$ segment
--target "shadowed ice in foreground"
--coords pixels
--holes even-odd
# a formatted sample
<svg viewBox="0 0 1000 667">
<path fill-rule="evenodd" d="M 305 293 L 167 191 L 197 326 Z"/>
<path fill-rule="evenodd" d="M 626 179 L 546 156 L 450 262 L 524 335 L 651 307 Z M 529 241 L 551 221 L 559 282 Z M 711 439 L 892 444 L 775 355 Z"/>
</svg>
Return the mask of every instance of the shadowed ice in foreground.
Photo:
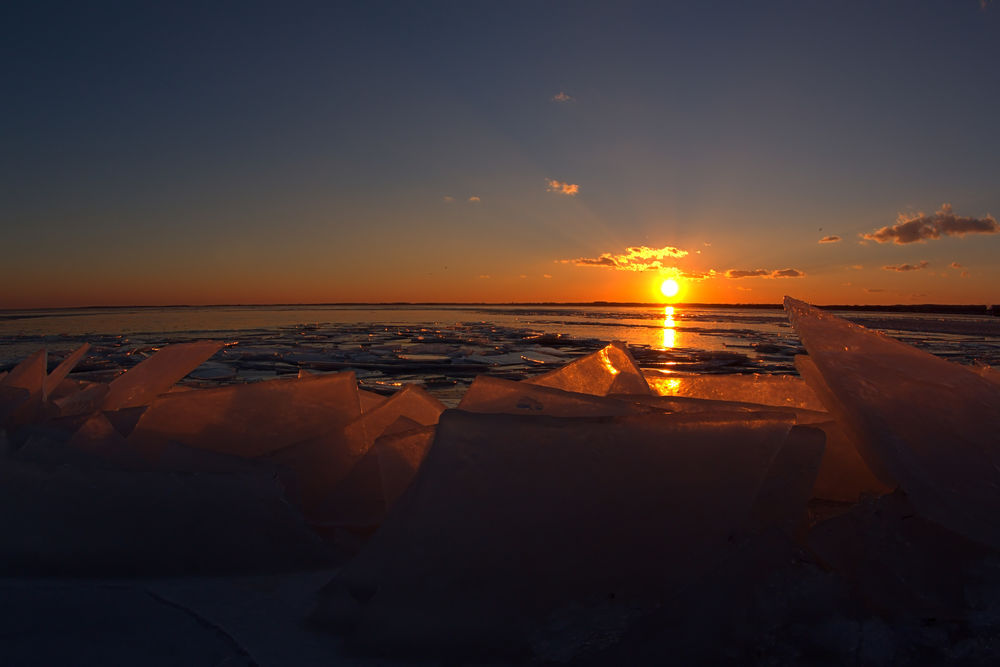
<svg viewBox="0 0 1000 667">
<path fill-rule="evenodd" d="M 13 665 L 41 661 L 170 663 L 170 655 L 187 664 L 383 664 L 386 656 L 402 665 L 421 660 L 502 664 L 844 664 L 994 663 L 1000 656 L 1000 531 L 994 518 L 1000 510 L 1000 388 L 994 369 L 962 367 L 789 298 L 784 307 L 808 354 L 795 360 L 802 378 L 749 375 L 697 376 L 642 370 L 625 345 L 616 343 L 525 382 L 480 375 L 452 410 L 414 384 L 387 398 L 361 389 L 352 370 L 204 389 L 176 385 L 221 347 L 210 341 L 171 345 L 107 383 L 73 376 L 89 350 L 85 345 L 49 372 L 45 350 L 31 356 L 0 379 L 0 504 L 0 587 L 19 612 L 0 641 L 0 656 Z"/>
</svg>

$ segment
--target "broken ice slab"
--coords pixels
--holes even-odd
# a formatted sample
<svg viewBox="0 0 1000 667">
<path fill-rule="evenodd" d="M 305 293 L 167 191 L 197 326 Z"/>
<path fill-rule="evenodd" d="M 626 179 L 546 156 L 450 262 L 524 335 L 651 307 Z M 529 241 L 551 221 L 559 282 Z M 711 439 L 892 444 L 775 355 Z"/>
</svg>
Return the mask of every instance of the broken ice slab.
<svg viewBox="0 0 1000 667">
<path fill-rule="evenodd" d="M 278 379 L 254 383 L 163 394 L 153 402 L 139 420 L 128 441 L 134 446 L 154 451 L 172 441 L 192 447 L 245 457 L 255 457 L 339 430 L 361 415 L 354 373 L 346 372 L 298 378 Z"/>
<path fill-rule="evenodd" d="M 362 389 L 358 390 L 362 414 L 363 413 L 367 413 L 386 402 L 388 398 L 374 392 Z"/>
<path fill-rule="evenodd" d="M 18 387 L 11 387 L 0 384 L 0 426 L 7 425 L 9 418 L 30 398 L 30 393 L 26 389 Z"/>
<path fill-rule="evenodd" d="M 558 609 L 614 598 L 635 608 L 653 608 L 669 599 L 671 589 L 699 574 L 724 555 L 731 535 L 746 528 L 752 503 L 766 473 L 792 426 L 786 418 L 733 417 L 706 422 L 686 415 L 651 414 L 612 418 L 558 419 L 449 410 L 442 415 L 434 441 L 414 481 L 362 552 L 322 591 L 313 621 L 330 629 L 352 627 L 351 637 L 361 645 L 390 651 L 471 654 L 493 651 L 523 651 L 535 628 Z"/>
<path fill-rule="evenodd" d="M 995 552 L 919 516 L 904 493 L 897 491 L 882 497 L 865 499 L 846 513 L 816 525 L 808 537 L 809 546 L 828 566 L 845 578 L 855 590 L 856 595 L 870 610 L 896 620 L 907 618 L 923 623 L 928 619 L 969 622 L 975 614 L 974 603 L 984 595 L 995 601 L 1000 578 L 995 562 Z"/>
<path fill-rule="evenodd" d="M 789 432 L 783 445 L 769 467 L 752 508 L 753 521 L 758 529 L 776 528 L 788 535 L 793 536 L 806 514 L 807 504 L 813 494 L 813 490 L 824 453 L 825 436 L 822 430 L 809 426 L 795 426 Z"/>
<path fill-rule="evenodd" d="M 545 415 L 555 417 L 618 416 L 654 411 L 655 408 L 648 408 L 628 402 L 585 393 L 579 393 L 523 382 L 519 382 L 481 375 L 476 378 L 466 392 L 458 406 L 462 410 L 483 413 L 498 413 L 532 415 Z"/>
<path fill-rule="evenodd" d="M 644 374 L 653 391 L 662 396 L 675 396 L 789 407 L 818 411 L 825 411 L 823 404 L 801 378 L 788 375 L 749 374 L 739 375 L 691 375 L 649 370 Z"/>
<path fill-rule="evenodd" d="M 329 527 L 356 528 L 370 528 L 380 525 L 385 515 L 387 506 L 384 497 L 379 459 L 373 448 L 368 450 L 361 458 L 354 463 L 345 477 L 325 490 L 315 503 L 303 503 L 304 516 L 311 525 Z"/>
<path fill-rule="evenodd" d="M 29 394 L 41 396 L 43 390 L 47 366 L 47 351 L 43 349 L 36 352 L 16 365 L 2 380 L 3 386 L 21 388 L 27 390 Z"/>
<path fill-rule="evenodd" d="M 843 502 L 856 502 L 863 495 L 880 495 L 891 492 L 895 487 L 879 480 L 872 472 L 859 453 L 854 442 L 837 422 L 830 421 L 812 425 L 826 434 L 826 447 L 813 491 L 813 497 L 818 499 Z"/>
<path fill-rule="evenodd" d="M 52 402 L 56 407 L 60 416 L 71 416 L 89 414 L 99 410 L 103 404 L 109 391 L 109 385 L 104 383 L 87 383 L 79 385 L 77 390 L 54 398 Z"/>
<path fill-rule="evenodd" d="M 986 379 L 997 384 L 1000 384 L 1000 369 L 986 365 L 978 368 L 979 374 Z"/>
<path fill-rule="evenodd" d="M 1000 438 L 995 427 L 1000 421 L 1000 388 L 965 366 L 957 365 L 814 308 L 786 296 L 785 307 L 815 367 L 814 390 L 848 434 L 857 439 L 860 454 L 881 479 L 884 473 L 904 490 L 918 514 L 967 537 L 1000 548 L 1000 526 L 995 519 L 1000 511 Z"/>
<path fill-rule="evenodd" d="M 631 354 L 623 343 L 613 342 L 601 350 L 575 360 L 560 368 L 525 381 L 530 383 L 564 390 L 601 396 L 612 394 L 649 394 L 650 390 L 646 380 Z"/>
<path fill-rule="evenodd" d="M 270 459 L 293 470 L 303 512 L 312 523 L 327 525 L 373 525 L 366 521 L 380 520 L 385 508 L 377 457 L 369 455 L 373 442 L 403 417 L 423 426 L 435 424 L 445 407 L 418 385 L 407 385 L 404 389 L 346 426 L 342 431 L 329 434 L 320 440 L 300 444 L 284 452 L 278 452 Z M 357 472 L 353 470 L 358 465 L 363 466 Z"/>
<path fill-rule="evenodd" d="M 774 412 L 789 415 L 798 424 L 804 425 L 830 421 L 829 413 L 792 407 L 769 405 L 681 396 L 669 396 L 612 394 L 607 397 L 633 405 L 641 406 L 666 412 L 696 412 L 701 413 L 720 412 Z"/>
<path fill-rule="evenodd" d="M 85 343 L 69 355 L 44 379 L 42 397 L 46 401 L 49 397 L 77 365 L 83 359 L 90 347 L 90 343 Z"/>
<path fill-rule="evenodd" d="M 110 383 L 110 389 L 103 406 L 106 411 L 149 404 L 158 396 L 166 392 L 177 382 L 186 376 L 219 350 L 223 344 L 215 341 L 201 341 L 197 342 L 174 344 L 161 349 L 147 359 L 130 369 Z"/>
<path fill-rule="evenodd" d="M 0 513 L 0 573 L 5 576 L 44 575 L 146 575 L 275 572 L 323 566 L 330 563 L 330 553 L 281 497 L 281 490 L 272 478 L 259 475 L 204 474 L 188 475 L 91 468 L 84 470 L 65 465 L 51 466 L 8 460 L 0 468 L 0 506 L 19 509 Z"/>
<path fill-rule="evenodd" d="M 409 486 L 420 467 L 434 438 L 436 426 L 426 426 L 383 435 L 375 441 L 372 449 L 378 458 L 384 501 L 387 509 L 392 507 L 400 496 Z"/>
<path fill-rule="evenodd" d="M 359 457 L 364 455 L 379 436 L 394 422 L 401 417 L 406 417 L 426 426 L 436 424 L 440 415 L 445 410 L 444 405 L 419 386 L 409 384 L 380 405 L 365 413 L 358 419 L 346 427 L 345 432 L 352 448 Z"/>
</svg>

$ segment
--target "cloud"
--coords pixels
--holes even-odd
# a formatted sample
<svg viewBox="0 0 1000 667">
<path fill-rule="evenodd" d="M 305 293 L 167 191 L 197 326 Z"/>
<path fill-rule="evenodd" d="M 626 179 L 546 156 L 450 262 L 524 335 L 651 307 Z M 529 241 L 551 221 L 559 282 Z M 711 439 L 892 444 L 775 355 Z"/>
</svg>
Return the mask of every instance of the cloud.
<svg viewBox="0 0 1000 667">
<path fill-rule="evenodd" d="M 455 198 L 451 196 L 446 196 L 442 197 L 442 200 L 447 203 L 453 203 L 455 200 Z"/>
<path fill-rule="evenodd" d="M 881 293 L 886 291 L 885 289 L 879 288 L 864 288 L 865 293 Z"/>
<path fill-rule="evenodd" d="M 479 277 L 479 279 L 489 279 L 492 277 L 488 274 L 481 274 L 477 277 Z"/>
<path fill-rule="evenodd" d="M 950 265 L 951 268 L 956 269 L 964 268 L 963 266 L 956 261 L 952 261 Z"/>
<path fill-rule="evenodd" d="M 547 187 L 547 191 L 552 192 L 556 192 L 564 195 L 575 196 L 579 191 L 579 185 L 566 182 L 561 182 L 554 179 L 546 179 Z"/>
<path fill-rule="evenodd" d="M 562 91 L 550 98 L 550 101 L 562 103 L 570 102 L 575 100 L 575 98 Z"/>
<path fill-rule="evenodd" d="M 923 242 L 929 239 L 937 239 L 943 236 L 963 236 L 967 234 L 989 234 L 1000 233 L 1000 224 L 990 215 L 980 218 L 957 216 L 953 214 L 951 204 L 945 203 L 932 217 L 921 212 L 914 215 L 899 214 L 895 225 L 887 226 L 870 233 L 861 234 L 862 239 L 884 243 L 893 242 L 897 244 L 904 244 L 916 242 Z"/>
<path fill-rule="evenodd" d="M 831 235 L 829 236 L 825 236 L 817 242 L 821 244 L 832 243 L 836 243 L 841 241 L 841 237 L 836 235 Z"/>
<path fill-rule="evenodd" d="M 968 278 L 970 275 L 968 271 L 962 271 L 960 275 L 961 278 Z"/>
<path fill-rule="evenodd" d="M 548 274 L 543 274 L 542 278 L 543 277 L 545 279 L 551 279 L 552 277 L 552 275 Z"/>
<path fill-rule="evenodd" d="M 929 261 L 922 261 L 918 264 L 914 265 L 908 264 L 882 266 L 883 270 L 901 272 L 906 272 L 920 270 L 927 268 L 929 265 Z"/>
<path fill-rule="evenodd" d="M 585 257 L 568 260 L 561 260 L 562 263 L 571 263 L 577 266 L 583 266 L 604 267 L 622 271 L 635 271 L 639 272 L 672 268 L 664 266 L 662 260 L 668 258 L 682 258 L 689 254 L 687 251 L 670 246 L 659 248 L 653 248 L 645 246 L 636 246 L 626 248 L 623 254 L 604 253 L 594 259 Z"/>
<path fill-rule="evenodd" d="M 856 270 L 863 270 L 863 265 L 857 264 L 853 265 L 852 264 L 850 268 Z"/>
<path fill-rule="evenodd" d="M 775 278 L 802 277 L 805 275 L 802 271 L 791 268 L 786 269 L 776 270 L 755 269 L 753 270 L 745 270 L 729 269 L 724 274 L 726 278 L 734 279 L 738 279 L 754 277 Z"/>
<path fill-rule="evenodd" d="M 475 196 L 470 196 L 468 199 L 469 202 L 480 202 L 481 198 L 478 196 L 473 195 Z"/>
<path fill-rule="evenodd" d="M 519 277 L 521 279 L 526 279 L 528 276 L 525 274 L 520 274 Z"/>
</svg>

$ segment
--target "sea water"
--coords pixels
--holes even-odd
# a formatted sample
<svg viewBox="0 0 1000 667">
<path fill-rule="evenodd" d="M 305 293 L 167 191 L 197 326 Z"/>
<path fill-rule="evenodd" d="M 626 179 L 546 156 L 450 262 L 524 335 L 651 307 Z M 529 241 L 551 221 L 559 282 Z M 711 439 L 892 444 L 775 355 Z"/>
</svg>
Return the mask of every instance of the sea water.
<svg viewBox="0 0 1000 667">
<path fill-rule="evenodd" d="M 406 382 L 418 382 L 445 400 L 459 396 L 475 375 L 485 373 L 518 380 L 550 369 L 615 340 L 626 342 L 642 367 L 672 372 L 719 373 L 794 373 L 793 355 L 804 352 L 782 309 L 771 308 L 684 306 L 538 305 L 274 305 L 252 306 L 85 308 L 0 312 L 0 372 L 41 347 L 50 350 L 52 363 L 85 341 L 94 345 L 78 376 L 106 381 L 167 344 L 209 338 L 226 342 L 224 349 L 184 381 L 202 386 L 265 379 L 294 373 L 354 370 L 364 387 L 389 393 Z M 1000 364 L 1000 318 L 983 315 L 874 311 L 837 314 L 960 364 Z"/>
</svg>

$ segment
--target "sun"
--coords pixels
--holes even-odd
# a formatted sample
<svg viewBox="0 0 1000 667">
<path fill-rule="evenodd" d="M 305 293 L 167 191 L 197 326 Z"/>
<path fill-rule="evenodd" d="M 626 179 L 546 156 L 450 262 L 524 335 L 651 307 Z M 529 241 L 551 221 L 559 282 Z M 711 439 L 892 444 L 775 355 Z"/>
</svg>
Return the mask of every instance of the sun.
<svg viewBox="0 0 1000 667">
<path fill-rule="evenodd" d="M 668 279 L 663 281 L 660 287 L 662 294 L 668 298 L 676 296 L 679 292 L 680 288 L 678 282 L 673 279 Z"/>
</svg>

